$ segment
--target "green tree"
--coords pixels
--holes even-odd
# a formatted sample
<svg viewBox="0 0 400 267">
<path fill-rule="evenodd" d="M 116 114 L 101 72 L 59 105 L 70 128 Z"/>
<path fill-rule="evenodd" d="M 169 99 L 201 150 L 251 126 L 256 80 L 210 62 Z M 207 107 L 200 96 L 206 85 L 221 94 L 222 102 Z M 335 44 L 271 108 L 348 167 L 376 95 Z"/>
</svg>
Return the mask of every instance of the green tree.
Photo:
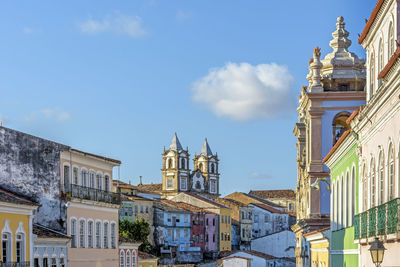
<svg viewBox="0 0 400 267">
<path fill-rule="evenodd" d="M 148 253 L 152 251 L 152 247 L 148 240 L 148 237 L 150 233 L 150 227 L 149 223 L 142 218 L 143 219 L 136 220 L 135 222 L 131 222 L 127 220 L 120 221 L 119 226 L 119 231 L 120 235 L 130 239 L 141 242 L 142 244 L 139 248 L 139 250 L 143 251 Z"/>
</svg>

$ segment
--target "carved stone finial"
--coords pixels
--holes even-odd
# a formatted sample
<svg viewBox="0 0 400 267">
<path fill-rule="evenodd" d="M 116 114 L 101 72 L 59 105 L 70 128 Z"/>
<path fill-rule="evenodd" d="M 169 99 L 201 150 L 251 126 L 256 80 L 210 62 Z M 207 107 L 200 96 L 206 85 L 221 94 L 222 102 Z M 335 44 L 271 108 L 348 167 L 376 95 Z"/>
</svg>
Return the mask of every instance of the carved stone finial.
<svg viewBox="0 0 400 267">
<path fill-rule="evenodd" d="M 320 50 L 322 49 L 318 47 L 314 47 L 316 48 L 313 48 L 313 53 L 314 51 L 313 56 L 314 56 L 313 60 L 314 62 L 316 58 L 320 59 L 321 54 Z"/>
<path fill-rule="evenodd" d="M 312 92 L 322 92 L 323 88 L 321 84 L 321 78 L 322 80 L 321 73 L 321 69 L 323 65 L 320 60 L 321 54 L 321 50 L 318 46 L 313 49 L 313 61 L 310 65 L 310 72 L 311 76 L 309 82 L 311 83 L 310 90 Z"/>
</svg>

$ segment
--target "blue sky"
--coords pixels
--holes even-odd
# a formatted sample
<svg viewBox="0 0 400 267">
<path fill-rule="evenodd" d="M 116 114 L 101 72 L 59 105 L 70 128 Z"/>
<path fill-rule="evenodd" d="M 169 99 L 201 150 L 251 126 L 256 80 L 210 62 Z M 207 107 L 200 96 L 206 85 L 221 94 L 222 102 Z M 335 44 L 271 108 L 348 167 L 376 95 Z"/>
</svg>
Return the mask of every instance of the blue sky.
<svg viewBox="0 0 400 267">
<path fill-rule="evenodd" d="M 137 0 L 133 1 L 17 1 L 0 1 L 0 8 L 0 117 L 4 126 L 70 145 L 75 148 L 121 160 L 120 179 L 137 184 L 141 174 L 146 183 L 161 181 L 161 154 L 164 146 L 169 145 L 175 131 L 183 146 L 188 146 L 191 154 L 199 153 L 206 136 L 212 149 L 220 156 L 221 193 L 225 195 L 234 191 L 247 191 L 251 189 L 271 189 L 296 188 L 296 161 L 295 140 L 292 131 L 297 118 L 296 103 L 300 86 L 306 85 L 307 63 L 315 46 L 321 46 L 323 56 L 330 51 L 329 43 L 338 15 L 343 16 L 353 44 L 350 49 L 364 58 L 364 52 L 357 42 L 357 34 L 361 32 L 376 0 L 298 1 L 183 1 Z"/>
</svg>

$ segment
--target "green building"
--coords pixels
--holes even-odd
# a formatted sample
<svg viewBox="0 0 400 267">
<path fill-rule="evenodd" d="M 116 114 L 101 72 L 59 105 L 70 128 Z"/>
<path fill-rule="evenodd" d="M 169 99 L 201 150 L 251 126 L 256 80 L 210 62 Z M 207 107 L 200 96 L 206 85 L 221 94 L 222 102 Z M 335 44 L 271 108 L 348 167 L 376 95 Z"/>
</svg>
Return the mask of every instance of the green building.
<svg viewBox="0 0 400 267">
<path fill-rule="evenodd" d="M 339 267 L 342 266 L 358 266 L 359 257 L 358 252 L 358 244 L 354 242 L 354 232 L 353 219 L 355 214 L 358 213 L 358 191 L 359 161 L 357 153 L 357 135 L 349 128 L 342 136 L 324 159 L 325 164 L 330 168 L 330 173 L 331 181 L 330 185 L 331 189 L 331 211 L 330 215 L 331 223 L 331 233 L 330 252 L 331 266 Z"/>
</svg>

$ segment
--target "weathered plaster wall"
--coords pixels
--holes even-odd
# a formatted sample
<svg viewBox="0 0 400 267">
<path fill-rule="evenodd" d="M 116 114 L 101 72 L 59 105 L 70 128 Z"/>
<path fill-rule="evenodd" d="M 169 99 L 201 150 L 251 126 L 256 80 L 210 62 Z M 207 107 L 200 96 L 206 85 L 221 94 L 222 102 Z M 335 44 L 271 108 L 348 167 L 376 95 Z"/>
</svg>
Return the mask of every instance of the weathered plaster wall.
<svg viewBox="0 0 400 267">
<path fill-rule="evenodd" d="M 296 234 L 290 230 L 286 230 L 281 232 L 251 240 L 251 249 L 257 251 L 277 257 L 295 257 L 295 238 Z"/>
<path fill-rule="evenodd" d="M 69 150 L 69 147 L 58 143 L 36 137 L 10 129 L 4 127 L 0 127 L 0 185 L 9 190 L 26 195 L 41 204 L 37 211 L 34 221 L 35 222 L 57 230 L 65 232 L 65 228 L 66 210 L 64 204 L 60 202 L 60 152 Z"/>
</svg>

